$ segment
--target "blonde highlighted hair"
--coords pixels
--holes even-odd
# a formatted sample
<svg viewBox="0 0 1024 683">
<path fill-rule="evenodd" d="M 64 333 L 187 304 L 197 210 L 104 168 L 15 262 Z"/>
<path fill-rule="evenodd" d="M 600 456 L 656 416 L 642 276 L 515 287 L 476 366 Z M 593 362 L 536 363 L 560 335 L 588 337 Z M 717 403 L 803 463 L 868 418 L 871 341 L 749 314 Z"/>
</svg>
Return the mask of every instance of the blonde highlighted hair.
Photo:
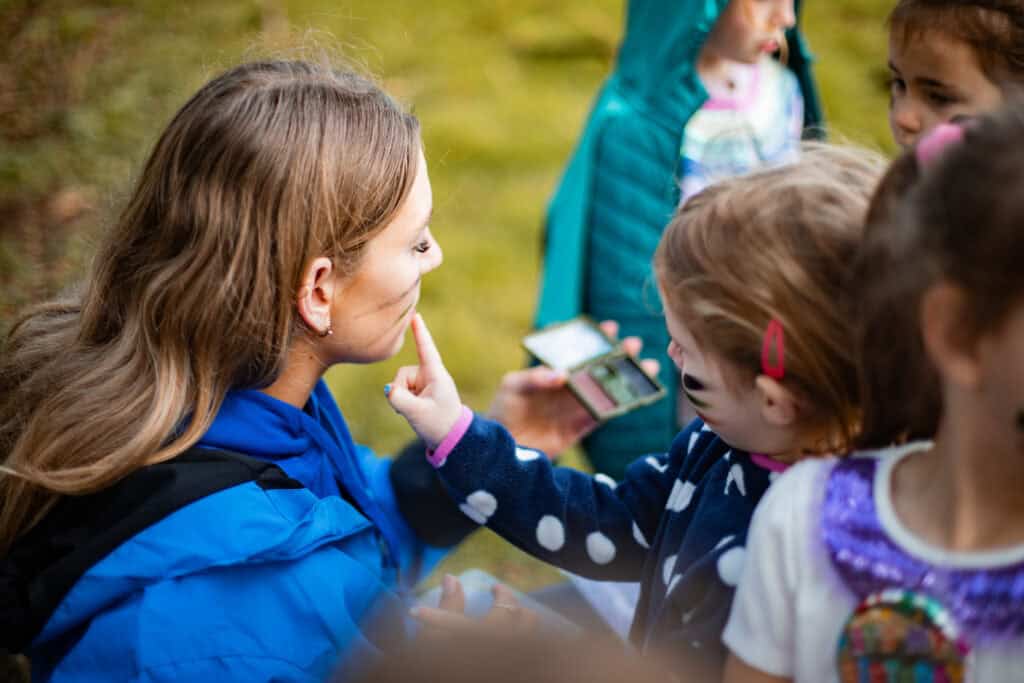
<svg viewBox="0 0 1024 683">
<path fill-rule="evenodd" d="M 807 427 L 826 427 L 840 439 L 836 446 L 846 448 L 856 434 L 860 411 L 856 358 L 851 271 L 861 242 L 867 205 L 885 164 L 880 156 L 865 150 L 811 143 L 805 146 L 799 162 L 722 181 L 694 196 L 681 207 L 663 235 L 655 256 L 655 269 L 665 306 L 683 321 L 702 345 L 743 374 L 732 382 L 750 380 L 762 373 L 761 353 L 769 323 L 776 319 L 785 331 L 784 384 L 796 393 L 807 407 Z"/>
<path fill-rule="evenodd" d="M 368 79 L 327 65 L 298 61 L 263 61 L 238 66 L 205 84 L 178 112 L 157 141 L 126 207 L 102 244 L 90 274 L 79 293 L 31 310 L 10 332 L 0 362 L 0 553 L 41 518 L 61 495 L 83 494 L 106 488 L 139 467 L 173 458 L 194 444 L 208 430 L 228 389 L 268 385 L 278 376 L 295 335 L 307 333 L 296 321 L 295 302 L 302 270 L 317 255 L 331 256 L 342 274 L 354 271 L 366 243 L 391 220 L 408 194 L 416 174 L 420 143 L 418 122 Z"/>
</svg>

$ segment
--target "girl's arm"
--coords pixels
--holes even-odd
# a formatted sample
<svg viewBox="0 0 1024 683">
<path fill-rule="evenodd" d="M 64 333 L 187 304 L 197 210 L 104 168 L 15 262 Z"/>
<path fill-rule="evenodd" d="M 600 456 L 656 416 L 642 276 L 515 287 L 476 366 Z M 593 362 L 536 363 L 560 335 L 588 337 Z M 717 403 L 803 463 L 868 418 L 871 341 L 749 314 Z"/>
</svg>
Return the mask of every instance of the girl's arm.
<svg viewBox="0 0 1024 683">
<path fill-rule="evenodd" d="M 420 357 L 420 366 L 400 369 L 388 395 L 393 407 L 406 418 L 429 447 L 428 454 L 462 512 L 479 523 L 487 525 L 524 550 L 548 562 L 594 578 L 634 580 L 640 577 L 646 552 L 673 485 L 673 475 L 666 456 L 652 457 L 634 463 L 622 484 L 601 475 L 591 476 L 569 468 L 555 468 L 539 450 L 519 447 L 501 426 L 471 413 L 461 405 L 458 394 L 422 321 L 417 318 L 412 325 Z"/>
</svg>

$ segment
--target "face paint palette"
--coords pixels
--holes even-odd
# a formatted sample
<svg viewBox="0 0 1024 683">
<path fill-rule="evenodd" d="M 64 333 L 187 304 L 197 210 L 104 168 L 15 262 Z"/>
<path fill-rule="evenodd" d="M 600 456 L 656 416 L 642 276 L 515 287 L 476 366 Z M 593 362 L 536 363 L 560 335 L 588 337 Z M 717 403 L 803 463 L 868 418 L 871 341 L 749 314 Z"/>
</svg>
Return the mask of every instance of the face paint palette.
<svg viewBox="0 0 1024 683">
<path fill-rule="evenodd" d="M 665 395 L 665 389 L 656 378 L 646 373 L 640 364 L 601 331 L 595 322 L 584 316 L 547 327 L 526 337 L 523 342 L 526 349 L 541 362 L 554 369 L 567 371 L 568 375 L 568 387 L 597 421 L 604 421 L 657 401 Z"/>
</svg>

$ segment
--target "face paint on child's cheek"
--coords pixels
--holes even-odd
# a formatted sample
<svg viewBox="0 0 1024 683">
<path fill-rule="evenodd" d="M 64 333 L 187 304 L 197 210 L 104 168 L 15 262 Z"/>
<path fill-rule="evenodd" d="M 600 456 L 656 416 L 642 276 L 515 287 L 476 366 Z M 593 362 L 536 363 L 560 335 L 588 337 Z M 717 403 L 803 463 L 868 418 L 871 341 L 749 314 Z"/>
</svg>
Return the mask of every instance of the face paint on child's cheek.
<svg viewBox="0 0 1024 683">
<path fill-rule="evenodd" d="M 706 388 L 703 383 L 689 375 L 683 373 L 682 380 L 682 390 L 688 401 L 698 410 L 708 410 L 711 406 L 704 401 L 700 400 L 691 393 L 690 389 L 697 390 L 702 390 Z"/>
<path fill-rule="evenodd" d="M 706 389 L 706 385 L 701 381 L 691 375 L 683 373 L 682 380 L 684 388 L 693 391 L 700 391 Z"/>
<path fill-rule="evenodd" d="M 710 405 L 698 399 L 684 389 L 683 391 L 687 399 L 693 406 L 693 407 L 699 411 L 706 411 L 710 409 Z"/>
</svg>

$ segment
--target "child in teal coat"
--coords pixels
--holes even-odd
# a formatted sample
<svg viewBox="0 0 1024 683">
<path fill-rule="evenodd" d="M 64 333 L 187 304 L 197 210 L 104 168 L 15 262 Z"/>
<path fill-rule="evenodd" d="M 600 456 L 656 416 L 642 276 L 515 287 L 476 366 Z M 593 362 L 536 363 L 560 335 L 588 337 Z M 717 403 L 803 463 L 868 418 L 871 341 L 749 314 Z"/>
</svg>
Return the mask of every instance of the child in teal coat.
<svg viewBox="0 0 1024 683">
<path fill-rule="evenodd" d="M 601 89 L 586 126 L 548 210 L 543 274 L 536 324 L 541 326 L 586 313 L 598 319 L 618 319 L 624 334 L 642 336 L 647 354 L 658 354 L 668 398 L 617 420 L 594 433 L 584 444 L 596 470 L 620 479 L 626 465 L 643 452 L 664 452 L 679 429 L 677 378 L 671 376 L 672 363 L 665 353 L 668 340 L 650 273 L 650 261 L 663 229 L 680 201 L 718 177 L 740 173 L 756 165 L 793 159 L 802 130 L 815 130 L 822 120 L 806 46 L 795 25 L 801 2 L 789 0 L 696 0 L 682 3 L 663 0 L 631 0 L 628 5 L 625 34 L 615 68 Z M 768 55 L 777 51 L 785 55 L 786 69 Z"/>
</svg>

